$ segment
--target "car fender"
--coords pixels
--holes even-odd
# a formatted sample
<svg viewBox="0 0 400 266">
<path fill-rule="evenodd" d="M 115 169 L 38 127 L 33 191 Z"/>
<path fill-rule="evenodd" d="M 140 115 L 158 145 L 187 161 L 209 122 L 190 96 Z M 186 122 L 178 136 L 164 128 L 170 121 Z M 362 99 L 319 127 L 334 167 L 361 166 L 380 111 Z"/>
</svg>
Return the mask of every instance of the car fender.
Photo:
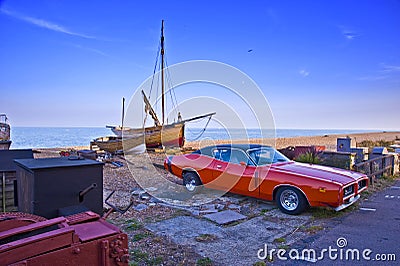
<svg viewBox="0 0 400 266">
<path fill-rule="evenodd" d="M 194 168 L 188 167 L 186 167 L 182 169 L 182 177 L 184 173 L 187 172 L 194 172 L 195 173 L 200 177 L 199 173 Z"/>
</svg>

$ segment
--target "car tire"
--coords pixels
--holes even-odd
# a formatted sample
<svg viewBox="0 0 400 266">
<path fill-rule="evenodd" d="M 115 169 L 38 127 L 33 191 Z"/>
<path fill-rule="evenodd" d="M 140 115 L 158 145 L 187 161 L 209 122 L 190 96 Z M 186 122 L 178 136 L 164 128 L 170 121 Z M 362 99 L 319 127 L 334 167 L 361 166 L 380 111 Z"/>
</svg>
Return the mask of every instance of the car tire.
<svg viewBox="0 0 400 266">
<path fill-rule="evenodd" d="M 283 187 L 278 189 L 275 200 L 280 210 L 284 213 L 292 215 L 296 215 L 301 213 L 309 206 L 305 197 L 298 189 L 291 187 Z"/>
<path fill-rule="evenodd" d="M 183 184 L 188 192 L 193 193 L 195 193 L 199 191 L 201 187 L 202 184 L 199 177 L 198 176 L 195 172 L 185 172 L 183 175 Z"/>
</svg>

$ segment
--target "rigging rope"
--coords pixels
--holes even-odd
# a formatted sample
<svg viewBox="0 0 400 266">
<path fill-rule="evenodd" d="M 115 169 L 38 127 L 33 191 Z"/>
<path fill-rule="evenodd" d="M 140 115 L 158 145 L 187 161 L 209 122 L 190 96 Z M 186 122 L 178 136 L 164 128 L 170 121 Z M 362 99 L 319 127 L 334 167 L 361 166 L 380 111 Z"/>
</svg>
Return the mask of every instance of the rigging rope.
<svg viewBox="0 0 400 266">
<path fill-rule="evenodd" d="M 168 67 L 166 68 L 167 76 L 166 74 L 168 85 L 169 83 L 169 93 L 171 98 L 172 108 L 177 110 L 176 114 L 178 115 L 179 111 L 180 112 L 178 103 L 176 97 L 175 91 L 173 85 L 170 72 Z M 168 66 L 167 58 L 165 52 L 165 58 L 166 66 Z M 174 97 L 173 99 L 172 93 L 173 91 Z M 174 100 L 175 98 L 175 102 L 174 104 Z"/>
<path fill-rule="evenodd" d="M 172 85 L 172 81 L 170 72 L 169 71 L 166 53 L 166 49 L 164 49 L 164 53 L 165 67 L 166 73 L 165 77 L 166 79 L 167 87 L 170 88 L 168 91 L 170 95 L 171 101 L 172 107 L 171 105 L 172 110 L 176 110 L 176 114 L 177 116 L 180 112 L 179 107 L 175 91 Z M 154 66 L 149 95 L 148 96 L 149 101 L 151 98 L 152 93 L 153 85 L 156 85 L 157 88 L 156 95 L 159 95 L 159 84 L 160 80 L 158 78 L 155 83 L 155 74 L 156 72 L 160 72 L 162 67 L 160 62 L 158 65 L 160 53 L 161 47 L 161 42 L 160 40 L 158 47 L 156 58 L 156 61 Z M 156 99 L 156 103 L 154 108 L 156 113 L 157 112 L 159 99 Z M 146 111 L 146 116 L 144 120 L 145 121 L 146 121 L 148 113 Z M 165 95 L 161 95 L 162 98 Z M 161 34 L 160 38 L 161 36 L 162 38 L 162 32 Z"/>
<path fill-rule="evenodd" d="M 150 88 L 149 99 L 150 99 L 153 86 L 154 81 L 154 77 L 157 69 L 159 56 L 161 47 L 161 45 L 159 42 L 158 50 L 156 55 L 156 59 L 153 71 L 152 79 Z"/>
<path fill-rule="evenodd" d="M 150 100 L 152 92 L 154 81 L 155 74 L 157 70 L 159 55 L 160 55 L 161 43 L 159 43 L 154 67 L 153 72 L 151 83 L 149 95 L 148 96 L 149 100 Z M 143 120 L 143 126 L 145 126 L 148 115 L 148 113 L 146 110 L 145 115 L 145 116 Z M 157 96 L 158 94 L 158 82 L 157 84 Z"/>
<path fill-rule="evenodd" d="M 199 139 L 200 139 L 200 138 L 204 133 L 208 125 L 211 120 L 212 116 L 211 115 L 208 119 L 208 120 L 205 126 L 200 132 L 196 138 L 189 140 L 190 141 L 195 141 Z M 200 119 L 199 123 L 201 121 Z M 203 118 L 202 120 L 204 120 Z M 189 123 L 191 123 L 190 121 Z M 196 123 L 198 123 L 197 121 Z"/>
</svg>

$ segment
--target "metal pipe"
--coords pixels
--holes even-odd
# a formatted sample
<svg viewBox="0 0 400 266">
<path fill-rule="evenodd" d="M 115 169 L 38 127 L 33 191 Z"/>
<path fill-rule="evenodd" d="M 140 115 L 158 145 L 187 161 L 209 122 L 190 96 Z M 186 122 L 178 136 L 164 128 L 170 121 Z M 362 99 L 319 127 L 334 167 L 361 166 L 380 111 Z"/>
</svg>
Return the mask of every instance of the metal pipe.
<svg viewBox="0 0 400 266">
<path fill-rule="evenodd" d="M 79 201 L 81 202 L 83 201 L 83 197 L 91 190 L 97 187 L 97 184 L 96 183 L 92 183 L 92 184 L 83 190 L 79 192 Z"/>
</svg>

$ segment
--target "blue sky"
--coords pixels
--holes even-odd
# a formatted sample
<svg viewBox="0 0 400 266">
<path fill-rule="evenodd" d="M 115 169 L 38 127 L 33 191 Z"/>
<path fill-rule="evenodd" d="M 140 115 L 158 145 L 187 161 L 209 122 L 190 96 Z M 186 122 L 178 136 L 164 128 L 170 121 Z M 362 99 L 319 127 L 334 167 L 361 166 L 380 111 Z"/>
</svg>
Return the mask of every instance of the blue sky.
<svg viewBox="0 0 400 266">
<path fill-rule="evenodd" d="M 144 80 L 152 74 L 156 55 L 161 21 L 165 19 L 167 59 L 169 65 L 190 60 L 212 60 L 225 63 L 241 70 L 254 80 L 262 90 L 270 105 L 277 128 L 400 130 L 399 114 L 400 66 L 400 2 L 395 0 L 371 1 L 129 1 L 40 1 L 11 1 L 0 1 L 0 113 L 7 113 L 14 126 L 101 126 L 120 123 L 121 97 L 129 98 Z M 224 90 L 204 89 L 204 93 L 219 99 L 229 98 Z M 196 94 L 180 91 L 179 101 Z M 197 114 L 209 111 L 205 105 Z M 221 117 L 229 118 L 229 114 L 217 114 Z M 234 98 L 230 104 L 234 106 Z"/>
</svg>

